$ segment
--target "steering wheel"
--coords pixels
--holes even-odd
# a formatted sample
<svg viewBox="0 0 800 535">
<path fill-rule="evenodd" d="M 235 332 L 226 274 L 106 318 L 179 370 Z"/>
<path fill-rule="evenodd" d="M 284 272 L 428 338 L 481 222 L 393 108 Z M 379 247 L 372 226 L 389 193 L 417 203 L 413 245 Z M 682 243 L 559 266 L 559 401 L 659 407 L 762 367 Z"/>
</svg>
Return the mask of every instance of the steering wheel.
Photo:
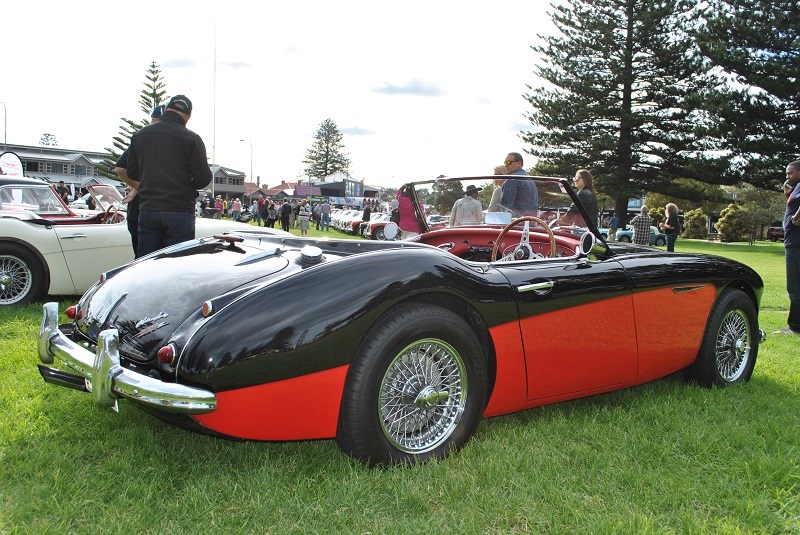
<svg viewBox="0 0 800 535">
<path fill-rule="evenodd" d="M 118 207 L 113 204 L 111 204 L 102 215 L 102 222 L 105 224 L 112 224 L 117 221 L 118 213 Z"/>
<path fill-rule="evenodd" d="M 491 255 L 491 262 L 496 262 L 498 250 L 502 241 L 511 229 L 520 223 L 525 222 L 535 222 L 544 228 L 548 234 L 550 245 L 550 257 L 556 257 L 556 253 L 557 249 L 554 234 L 545 221 L 537 217 L 531 216 L 523 216 L 508 223 L 500 232 L 494 244 Z M 514 249 L 523 249 L 532 250 L 528 240 L 529 236 L 527 230 L 522 235 L 519 243 Z"/>
</svg>

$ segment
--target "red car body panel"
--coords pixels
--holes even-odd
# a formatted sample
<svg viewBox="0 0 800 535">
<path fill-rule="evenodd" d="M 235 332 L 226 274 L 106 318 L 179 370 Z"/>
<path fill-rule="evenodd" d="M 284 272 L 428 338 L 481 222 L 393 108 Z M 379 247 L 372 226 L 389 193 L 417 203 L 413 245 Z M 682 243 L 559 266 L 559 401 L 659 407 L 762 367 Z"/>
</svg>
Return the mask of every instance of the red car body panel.
<svg viewBox="0 0 800 535">
<path fill-rule="evenodd" d="M 716 297 L 716 289 L 709 283 L 691 286 L 683 284 L 675 288 L 671 287 L 643 292 L 634 293 L 633 300 L 635 315 L 635 329 L 640 354 L 647 355 L 647 359 L 640 359 L 637 382 L 644 383 L 664 376 L 674 371 L 676 367 L 687 366 L 694 361 L 701 343 L 710 311 Z M 669 315 L 671 328 L 663 329 L 665 315 Z"/>
<path fill-rule="evenodd" d="M 298 440 L 335 437 L 341 400 L 348 366 L 340 366 L 332 369 L 275 382 L 217 393 L 217 408 L 213 412 L 192 416 L 195 420 L 210 430 L 234 437 L 258 440 Z"/>
</svg>

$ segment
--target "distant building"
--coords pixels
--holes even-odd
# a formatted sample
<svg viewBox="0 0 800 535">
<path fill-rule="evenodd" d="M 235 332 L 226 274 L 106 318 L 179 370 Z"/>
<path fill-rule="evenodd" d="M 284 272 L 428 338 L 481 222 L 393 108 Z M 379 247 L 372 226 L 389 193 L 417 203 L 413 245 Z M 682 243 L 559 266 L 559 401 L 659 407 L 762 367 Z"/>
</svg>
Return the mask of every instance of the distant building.
<svg viewBox="0 0 800 535">
<path fill-rule="evenodd" d="M 107 152 L 97 152 L 82 150 L 73 150 L 50 146 L 33 146 L 6 144 L 1 152 L 14 152 L 22 162 L 25 176 L 39 178 L 53 184 L 63 180 L 67 186 L 71 186 L 77 190 L 93 184 L 106 184 L 122 188 L 125 184 L 116 179 L 108 178 L 99 173 L 98 165 L 109 156 Z M 208 187 L 224 198 L 244 197 L 244 173 L 224 166 L 210 165 L 214 185 Z"/>
<path fill-rule="evenodd" d="M 245 175 L 243 172 L 234 170 L 229 168 L 213 164 L 209 166 L 212 172 L 214 188 L 208 187 L 213 189 L 215 195 L 221 195 L 223 199 L 244 198 L 245 192 Z"/>
<path fill-rule="evenodd" d="M 63 180 L 67 186 L 72 186 L 78 189 L 93 184 L 106 184 L 116 186 L 122 183 L 118 180 L 108 179 L 100 174 L 97 166 L 106 158 L 107 153 L 86 151 L 72 150 L 49 146 L 33 146 L 6 144 L 4 152 L 13 152 L 19 157 L 22 163 L 25 176 L 39 178 L 53 184 Z"/>
<path fill-rule="evenodd" d="M 323 178 L 322 180 L 311 180 L 311 185 L 319 187 L 321 196 L 343 198 L 361 198 L 365 197 L 374 198 L 378 195 L 380 189 L 364 185 L 364 180 L 357 180 L 350 177 L 342 172 L 337 172 Z"/>
</svg>

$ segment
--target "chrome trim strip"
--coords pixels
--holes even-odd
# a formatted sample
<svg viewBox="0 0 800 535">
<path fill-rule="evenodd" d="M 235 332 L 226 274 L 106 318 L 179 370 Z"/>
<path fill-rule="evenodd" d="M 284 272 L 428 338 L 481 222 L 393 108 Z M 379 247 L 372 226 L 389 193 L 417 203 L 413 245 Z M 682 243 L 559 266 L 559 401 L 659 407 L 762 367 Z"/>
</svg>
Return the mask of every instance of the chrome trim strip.
<svg viewBox="0 0 800 535">
<path fill-rule="evenodd" d="M 693 286 L 673 287 L 672 290 L 675 294 L 684 293 L 691 291 L 702 289 L 706 287 L 706 285 L 691 285 Z"/>
<path fill-rule="evenodd" d="M 216 409 L 216 398 L 214 393 L 200 388 L 165 382 L 120 366 L 118 330 L 108 329 L 100 332 L 96 354 L 69 339 L 58 327 L 58 303 L 51 302 L 44 305 L 44 313 L 37 342 L 39 357 L 44 364 L 51 364 L 57 359 L 68 371 L 84 378 L 88 389 L 98 405 L 115 409 L 118 397 L 125 397 L 137 403 L 170 413 L 187 414 L 198 414 L 210 412 Z"/>
</svg>

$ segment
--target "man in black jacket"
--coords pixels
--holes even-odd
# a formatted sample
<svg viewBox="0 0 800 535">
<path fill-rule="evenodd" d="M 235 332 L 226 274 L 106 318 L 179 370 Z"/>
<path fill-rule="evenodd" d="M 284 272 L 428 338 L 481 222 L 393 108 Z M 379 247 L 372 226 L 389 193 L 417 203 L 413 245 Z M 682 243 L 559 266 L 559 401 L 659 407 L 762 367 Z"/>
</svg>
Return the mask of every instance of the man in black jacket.
<svg viewBox="0 0 800 535">
<path fill-rule="evenodd" d="M 139 182 L 130 179 L 127 173 L 128 149 L 126 148 L 116 163 L 114 170 L 122 181 L 126 183 L 130 188 L 122 202 L 127 204 L 127 211 L 126 222 L 131 238 L 135 257 L 139 257 L 138 240 L 138 219 L 140 204 L 140 198 L 138 194 Z M 154 108 L 151 114 L 151 124 L 157 122 L 161 118 L 167 105 L 161 104 Z"/>
<path fill-rule="evenodd" d="M 139 247 L 138 256 L 143 256 L 157 250 L 195 237 L 195 205 L 198 189 L 204 189 L 211 181 L 212 176 L 208 165 L 205 146 L 200 136 L 185 127 L 192 114 L 192 103 L 186 96 L 178 95 L 171 98 L 160 121 L 145 127 L 133 134 L 128 152 L 127 172 L 130 178 L 139 182 L 140 210 L 138 222 Z"/>
</svg>

